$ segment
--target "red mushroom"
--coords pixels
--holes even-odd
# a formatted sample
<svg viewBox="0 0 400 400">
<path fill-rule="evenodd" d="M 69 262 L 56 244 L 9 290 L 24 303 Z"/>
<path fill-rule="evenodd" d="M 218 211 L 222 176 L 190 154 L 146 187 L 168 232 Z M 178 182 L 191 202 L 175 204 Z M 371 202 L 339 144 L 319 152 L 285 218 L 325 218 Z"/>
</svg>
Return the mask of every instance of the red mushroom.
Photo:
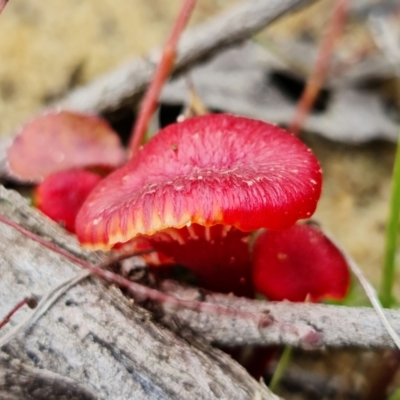
<svg viewBox="0 0 400 400">
<path fill-rule="evenodd" d="M 59 112 L 52 112 L 36 118 L 25 125 L 8 150 L 7 155 L 9 169 L 11 174 L 20 180 L 25 181 L 39 182 L 45 177 L 55 172 L 76 168 L 83 168 L 96 166 L 103 167 L 108 171 L 117 168 L 124 163 L 126 156 L 117 134 L 112 129 L 106 121 L 96 116 L 63 111 Z"/>
<path fill-rule="evenodd" d="M 49 176 L 40 184 L 35 188 L 34 195 L 34 202 L 37 208 L 49 217 L 62 225 L 71 232 L 75 232 L 75 222 L 76 216 L 82 204 L 92 190 L 103 178 L 103 177 L 95 173 L 85 170 L 71 170 L 65 171 L 57 172 Z"/>
<path fill-rule="evenodd" d="M 282 300 L 296 301 L 300 302 L 307 300 L 315 302 L 325 299 L 332 299 L 339 300 L 344 298 L 349 288 L 350 280 L 349 268 L 343 255 L 337 248 L 321 231 L 318 227 L 311 225 L 295 225 L 290 228 L 280 232 L 266 231 L 257 238 L 253 250 L 253 279 L 256 290 L 265 295 L 268 299 L 277 301 Z"/>
<path fill-rule="evenodd" d="M 57 172 L 48 176 L 34 189 L 33 196 L 34 205 L 42 212 L 50 218 L 64 227 L 70 232 L 75 233 L 75 221 L 78 211 L 89 194 L 93 189 L 104 177 L 97 173 L 86 170 L 75 170 Z M 155 252 L 149 241 L 143 238 L 136 238 L 134 241 L 114 246 L 113 250 L 119 251 L 128 255 L 151 250 L 148 254 L 141 254 L 148 266 L 167 266 L 176 263 L 172 259 L 159 252 Z"/>
<path fill-rule="evenodd" d="M 84 246 L 96 249 L 110 249 L 118 243 L 124 243 L 138 236 L 149 237 L 153 245 L 158 243 L 167 255 L 184 261 L 184 265 L 198 270 L 205 267 L 204 263 L 211 263 L 211 257 L 226 259 L 221 253 L 226 250 L 225 241 L 234 243 L 229 252 L 234 259 L 242 259 L 242 251 L 234 247 L 248 235 L 238 231 L 247 232 L 264 227 L 270 229 L 284 229 L 294 224 L 298 219 L 310 217 L 314 211 L 321 192 L 321 170 L 318 162 L 312 153 L 301 141 L 279 127 L 260 121 L 229 115 L 220 114 L 197 117 L 166 127 L 147 143 L 134 159 L 102 181 L 90 195 L 77 216 L 76 231 L 79 239 Z M 188 250 L 194 242 L 202 243 L 203 255 Z"/>
</svg>

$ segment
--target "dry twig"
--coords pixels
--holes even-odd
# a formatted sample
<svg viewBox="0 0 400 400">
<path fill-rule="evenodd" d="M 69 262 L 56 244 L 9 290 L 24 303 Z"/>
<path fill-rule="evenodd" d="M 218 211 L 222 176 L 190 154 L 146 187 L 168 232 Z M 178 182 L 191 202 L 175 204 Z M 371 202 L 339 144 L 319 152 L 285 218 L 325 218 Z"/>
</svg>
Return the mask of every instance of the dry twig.
<svg viewBox="0 0 400 400">
<path fill-rule="evenodd" d="M 254 0 L 252 1 L 245 1 L 237 7 L 182 35 L 178 48 L 174 72 L 180 73 L 214 54 L 225 47 L 239 43 L 250 37 L 285 13 L 297 7 L 308 5 L 313 0 Z M 160 60 L 161 50 L 156 50 L 150 53 L 148 60 L 140 59 L 135 59 L 129 63 L 95 80 L 87 85 L 72 92 L 55 105 L 59 107 L 84 112 L 99 114 L 111 113 L 125 106 L 132 106 L 140 99 L 151 80 L 156 66 Z"/>
<path fill-rule="evenodd" d="M 267 326 L 263 327 L 251 321 L 238 319 L 227 315 L 202 314 L 183 309 L 174 310 L 173 316 L 168 308 L 164 309 L 165 315 L 162 320 L 166 325 L 172 328 L 178 323 L 179 327 L 187 327 L 210 342 L 225 346 L 254 345 L 260 346 L 271 345 L 288 345 L 310 349 L 316 349 L 326 347 L 338 348 L 351 347 L 373 349 L 395 348 L 395 344 L 373 308 L 361 307 L 348 307 L 306 303 L 272 302 L 258 301 L 217 294 L 208 294 L 204 296 L 202 292 L 195 288 L 185 288 L 173 281 L 164 281 L 162 289 L 169 293 L 189 299 L 202 297 L 206 302 L 222 304 L 257 315 L 262 313 L 268 316 L 272 322 Z M 384 314 L 392 327 L 396 332 L 400 332 L 400 311 L 385 310 Z"/>
</svg>

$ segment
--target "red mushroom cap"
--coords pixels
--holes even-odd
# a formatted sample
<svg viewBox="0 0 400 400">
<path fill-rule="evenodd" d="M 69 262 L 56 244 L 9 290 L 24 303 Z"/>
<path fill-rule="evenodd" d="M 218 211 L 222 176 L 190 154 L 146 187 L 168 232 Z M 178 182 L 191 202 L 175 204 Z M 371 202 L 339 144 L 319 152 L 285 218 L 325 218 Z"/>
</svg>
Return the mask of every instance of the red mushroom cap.
<svg viewBox="0 0 400 400">
<path fill-rule="evenodd" d="M 340 300 L 346 295 L 350 282 L 350 275 L 348 266 L 344 257 L 334 244 L 315 226 L 308 225 L 295 225 L 290 228 L 280 232 L 266 231 L 257 238 L 253 250 L 253 279 L 256 290 L 271 300 L 277 300 L 304 301 L 308 299 L 315 302 L 325 298 Z"/>
<path fill-rule="evenodd" d="M 71 232 L 75 232 L 75 222 L 76 216 L 82 204 L 92 190 L 103 178 L 103 177 L 95 173 L 85 170 L 70 170 L 55 173 L 49 176 L 40 184 L 36 187 L 34 195 L 35 206 L 50 218 L 64 226 Z"/>
<path fill-rule="evenodd" d="M 65 111 L 52 112 L 36 118 L 25 125 L 8 150 L 7 155 L 9 169 L 11 174 L 20 180 L 38 182 L 52 173 L 74 168 L 82 168 L 94 166 L 99 166 L 114 169 L 122 165 L 125 160 L 125 153 L 118 136 L 106 121 L 96 116 L 76 113 Z"/>
<path fill-rule="evenodd" d="M 314 211 L 321 192 L 321 170 L 317 159 L 301 141 L 279 127 L 261 121 L 224 114 L 197 117 L 166 127 L 145 145 L 136 157 L 123 167 L 110 175 L 91 193 L 78 215 L 76 229 L 79 240 L 84 246 L 100 249 L 109 249 L 116 243 L 125 242 L 138 235 L 150 235 L 172 227 L 179 228 L 192 223 L 208 226 L 220 224 L 233 226 L 246 232 L 263 227 L 271 229 L 284 229 L 294 224 L 298 219 L 310 217 Z"/>
</svg>

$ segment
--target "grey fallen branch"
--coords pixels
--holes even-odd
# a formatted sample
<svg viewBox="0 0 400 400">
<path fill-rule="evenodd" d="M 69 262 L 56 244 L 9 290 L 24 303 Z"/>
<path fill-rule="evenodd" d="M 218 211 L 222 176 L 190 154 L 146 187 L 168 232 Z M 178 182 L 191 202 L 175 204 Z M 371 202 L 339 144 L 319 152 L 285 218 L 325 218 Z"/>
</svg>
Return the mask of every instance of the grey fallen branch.
<svg viewBox="0 0 400 400">
<path fill-rule="evenodd" d="M 235 8 L 188 32 L 183 35 L 178 47 L 178 54 L 174 71 L 177 74 L 210 57 L 223 48 L 239 43 L 250 37 L 285 13 L 297 7 L 308 5 L 312 0 L 253 0 L 244 2 Z M 151 79 L 156 65 L 160 57 L 160 50 L 152 51 L 147 59 L 134 59 L 129 63 L 97 79 L 85 86 L 75 90 L 55 105 L 62 108 L 99 114 L 112 113 L 125 106 L 131 106 L 140 99 Z"/>
<path fill-rule="evenodd" d="M 218 294 L 209 294 L 205 295 L 196 288 L 186 288 L 172 281 L 163 281 L 161 289 L 166 292 L 187 299 L 196 299 L 200 298 L 210 303 L 223 304 L 238 310 L 245 311 L 256 316 L 264 314 L 266 318 L 261 327 L 256 318 L 252 319 L 235 318 L 231 315 L 224 315 L 202 314 L 184 309 L 174 310 L 172 315 L 166 306 L 162 322 L 173 329 L 185 327 L 212 343 L 227 346 L 254 345 L 289 345 L 309 349 L 316 349 L 324 347 L 336 348 L 351 347 L 370 349 L 397 348 L 382 324 L 374 309 L 363 307 L 344 307 L 319 304 L 280 302 L 276 303 L 272 302 L 258 301 Z M 386 310 L 385 315 L 396 332 L 400 334 L 400 311 Z"/>
<path fill-rule="evenodd" d="M 191 70 L 190 77 L 196 91 L 208 109 L 221 109 L 227 112 L 233 113 L 286 125 L 290 123 L 296 108 L 296 101 L 290 98 L 276 83 L 275 75 L 278 70 L 283 76 L 293 76 L 292 68 L 257 44 L 248 42 L 243 45 L 222 52 L 211 61 L 203 65 L 197 66 Z M 386 111 L 385 100 L 378 91 L 361 89 L 359 82 L 349 80 L 330 85 L 332 94 L 327 102 L 325 112 L 311 112 L 305 123 L 305 129 L 310 132 L 314 132 L 331 140 L 349 143 L 361 143 L 377 139 L 397 140 L 398 132 L 398 121 Z M 189 96 L 187 81 L 183 76 L 168 83 L 163 90 L 161 96 L 162 102 L 168 104 L 185 104 Z"/>
<path fill-rule="evenodd" d="M 6 355 L 5 353 L 0 352 L 0 396 L 3 400 L 38 399 L 38 398 L 50 400 L 54 400 L 66 398 L 70 400 L 94 400 L 97 398 L 94 393 L 86 389 L 76 381 L 54 373 L 25 365 L 18 360 Z"/>
<path fill-rule="evenodd" d="M 20 386 L 35 388 L 40 381 L 42 389 L 47 386 L 48 391 L 39 393 L 50 399 L 63 398 L 132 399 L 209 399 L 224 398 L 247 399 L 277 399 L 267 389 L 248 375 L 246 371 L 228 356 L 186 331 L 185 338 L 179 337 L 161 325 L 153 322 L 152 315 L 127 299 L 118 288 L 106 285 L 98 279 L 89 277 L 67 290 L 39 319 L 4 342 L 0 350 L 0 399 L 35 398 L 33 390 L 25 397 Z M 67 280 L 76 278 L 82 271 L 79 267 L 24 236 L 12 228 L 2 224 L 0 228 L 0 319 L 23 297 L 33 296 L 39 299 Z M 16 193 L 0 187 L 0 213 L 87 261 L 97 263 L 104 259 L 104 254 L 83 251 L 75 239 L 29 206 L 25 200 Z M 23 307 L 0 332 L 0 340 L 10 333 L 17 324 L 29 317 L 33 311 Z"/>
</svg>

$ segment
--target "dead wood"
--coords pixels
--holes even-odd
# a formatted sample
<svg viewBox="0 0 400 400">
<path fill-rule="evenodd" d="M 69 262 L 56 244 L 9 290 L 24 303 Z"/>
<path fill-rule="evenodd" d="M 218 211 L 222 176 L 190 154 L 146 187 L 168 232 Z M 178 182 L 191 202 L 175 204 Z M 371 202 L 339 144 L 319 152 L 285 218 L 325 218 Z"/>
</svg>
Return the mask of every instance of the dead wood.
<svg viewBox="0 0 400 400">
<path fill-rule="evenodd" d="M 289 125 L 296 109 L 297 100 L 279 81 L 290 78 L 289 82 L 302 82 L 300 73 L 297 77 L 292 67 L 255 43 L 247 42 L 242 45 L 222 52 L 209 62 L 195 67 L 190 72 L 190 77 L 197 92 L 206 107 L 211 110 L 220 110 L 276 123 L 282 125 Z M 305 123 L 305 131 L 313 132 L 334 141 L 355 144 L 381 139 L 396 141 L 398 134 L 398 123 L 393 115 L 388 112 L 385 100 L 378 91 L 362 89 L 359 84 L 361 77 L 356 78 L 356 74 L 350 74 L 345 78 L 329 82 L 329 94 L 321 104 L 322 110 L 311 112 Z M 161 101 L 166 104 L 186 104 L 189 97 L 189 90 L 186 77 L 181 77 L 168 83 L 164 88 L 161 95 Z M 313 60 L 312 56 L 302 48 L 303 57 Z M 289 46 L 285 53 L 292 54 Z M 362 69 L 360 64 L 358 70 Z"/>
<path fill-rule="evenodd" d="M 253 0 L 243 2 L 242 4 L 202 25 L 189 31 L 183 35 L 178 47 L 178 54 L 174 70 L 175 74 L 180 73 L 197 63 L 210 57 L 223 48 L 240 42 L 250 37 L 285 13 L 295 8 L 312 3 L 312 0 Z M 131 107 L 141 98 L 151 79 L 162 52 L 158 49 L 150 53 L 148 59 L 138 58 L 80 88 L 76 89 L 55 105 L 66 109 L 99 114 L 109 114 L 125 106 Z"/>
<path fill-rule="evenodd" d="M 0 355 L 0 398 L 4 400 L 29 400 L 33 399 L 62 400 L 94 400 L 97 398 L 94 393 L 88 390 L 77 382 L 73 380 L 48 371 L 32 367 L 25 365 L 18 360 L 12 358 L 1 352 Z"/>
<path fill-rule="evenodd" d="M 118 399 L 211 399 L 215 398 L 238 399 L 271 399 L 276 398 L 263 386 L 252 379 L 247 372 L 228 356 L 187 334 L 184 339 L 177 336 L 167 329 L 153 322 L 151 313 L 133 304 L 123 296 L 118 288 L 106 285 L 94 278 L 88 278 L 71 288 L 57 300 L 43 316 L 5 342 L 5 338 L 17 324 L 34 311 L 22 308 L 0 332 L 1 352 L 0 398 L 26 398 L 15 388 L 26 379 L 26 385 L 42 387 L 42 391 L 31 393 L 32 398 L 43 398 L 42 394 L 47 386 L 46 398 L 61 398 L 74 394 L 63 389 L 73 383 L 81 398 Z M 35 242 L 31 241 L 12 228 L 1 224 L 0 229 L 0 316 L 4 316 L 20 299 L 29 296 L 42 297 L 59 284 L 78 275 L 81 269 Z M 0 187 L 0 213 L 84 259 L 96 263 L 104 258 L 103 254 L 84 251 L 74 239 L 53 223 L 28 206 L 27 202 L 16 193 Z"/>
<path fill-rule="evenodd" d="M 201 299 L 209 303 L 224 304 L 236 310 L 245 311 L 254 316 L 265 315 L 265 323 L 260 324 L 258 318 L 250 319 L 237 318 L 233 315 L 220 315 L 206 314 L 184 309 L 174 310 L 172 315 L 168 307 L 164 307 L 165 315 L 162 320 L 164 324 L 170 327 L 189 328 L 198 335 L 210 342 L 224 346 L 255 345 L 259 346 L 278 345 L 289 345 L 309 349 L 316 349 L 325 347 L 336 348 L 352 347 L 357 348 L 374 349 L 396 348 L 395 344 L 380 321 L 378 316 L 373 308 L 333 306 L 320 304 L 258 301 L 213 293 L 205 294 L 197 288 L 184 287 L 172 281 L 164 281 L 161 287 L 163 291 L 187 299 Z M 394 310 L 386 310 L 385 315 L 396 332 L 400 334 L 400 311 Z"/>
</svg>

